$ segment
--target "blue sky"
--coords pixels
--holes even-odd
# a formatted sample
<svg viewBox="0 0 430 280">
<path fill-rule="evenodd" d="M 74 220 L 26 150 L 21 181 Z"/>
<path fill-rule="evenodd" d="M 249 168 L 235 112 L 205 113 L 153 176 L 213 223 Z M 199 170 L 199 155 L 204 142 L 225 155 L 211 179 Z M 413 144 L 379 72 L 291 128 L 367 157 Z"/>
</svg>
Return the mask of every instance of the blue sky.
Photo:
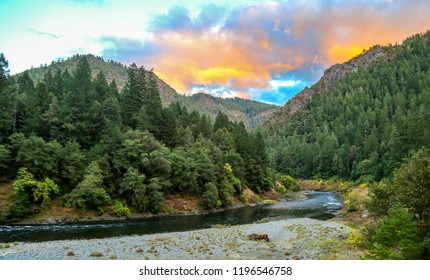
<svg viewBox="0 0 430 280">
<path fill-rule="evenodd" d="M 232 1 L 188 1 L 166 0 L 129 1 L 97 0 L 30 1 L 20 0 L 12 1 L 0 0 L 0 14 L 2 21 L 0 28 L 0 51 L 8 58 L 11 74 L 78 53 L 91 53 L 128 64 L 134 62 L 149 69 L 153 68 L 158 75 L 182 94 L 191 94 L 202 91 L 221 97 L 243 97 L 283 105 L 288 99 L 306 86 L 310 86 L 318 80 L 328 66 L 347 60 L 373 45 L 401 42 L 405 38 L 416 33 L 423 32 L 430 28 L 430 1 L 418 0 L 368 0 L 360 1 L 326 0 L 254 1 L 250 0 Z"/>
</svg>

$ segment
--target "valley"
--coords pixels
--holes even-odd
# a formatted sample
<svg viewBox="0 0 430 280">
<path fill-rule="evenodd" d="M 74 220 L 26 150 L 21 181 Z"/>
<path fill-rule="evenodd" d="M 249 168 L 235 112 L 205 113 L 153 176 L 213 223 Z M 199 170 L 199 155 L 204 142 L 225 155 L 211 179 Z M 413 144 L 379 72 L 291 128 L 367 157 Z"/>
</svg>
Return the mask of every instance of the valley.
<svg viewBox="0 0 430 280">
<path fill-rule="evenodd" d="M 204 252 L 187 254 L 189 247 L 174 246 L 173 253 L 155 254 L 163 249 L 149 246 L 158 240 L 168 240 L 164 247 L 171 249 L 171 235 L 144 235 L 140 237 L 108 238 L 102 242 L 133 242 L 147 254 L 133 254 L 132 258 L 218 258 L 245 259 L 251 258 L 324 259 L 332 258 L 399 259 L 428 259 L 429 255 L 430 133 L 427 125 L 430 121 L 430 69 L 428 61 L 430 50 L 430 32 L 410 36 L 401 44 L 373 47 L 348 61 L 328 68 L 318 82 L 297 94 L 282 107 L 244 99 L 223 99 L 202 93 L 186 96 L 181 95 L 151 72 L 135 64 L 127 66 L 90 55 L 76 55 L 67 60 L 32 69 L 11 77 L 7 73 L 8 62 L 2 54 L 0 93 L 0 209 L 3 224 L 56 223 L 91 220 L 123 220 L 128 218 L 163 219 L 164 215 L 236 211 L 235 207 L 267 202 L 281 201 L 264 207 L 280 207 L 284 198 L 302 204 L 303 192 L 312 197 L 310 190 L 334 191 L 341 199 L 342 209 L 333 220 L 325 222 L 287 216 L 281 221 L 263 220 L 259 225 L 256 213 L 247 213 L 253 218 L 240 226 L 223 225 L 226 229 L 207 229 L 185 228 L 185 232 L 172 234 L 176 239 L 186 239 L 195 233 L 199 241 L 189 246 L 203 248 Z M 72 241 L 45 243 L 49 248 L 47 255 L 26 255 L 27 250 L 12 246 L 10 258 L 68 258 L 91 259 L 92 252 L 99 252 L 105 259 L 109 256 L 126 257 L 108 247 L 95 251 L 95 241 L 87 240 L 88 250 L 64 254 L 59 247 L 76 247 Z M 245 238 L 255 229 L 274 238 L 274 243 L 258 243 L 262 251 L 241 254 L 255 243 Z M 221 244 L 241 243 L 239 247 L 226 245 L 225 251 L 204 247 L 208 241 L 203 236 L 219 236 Z M 2 256 L 7 257 L 11 244 L 2 242 Z M 39 245 L 30 243 L 21 247 L 31 251 Z M 236 229 L 243 234 L 230 236 Z"/>
</svg>

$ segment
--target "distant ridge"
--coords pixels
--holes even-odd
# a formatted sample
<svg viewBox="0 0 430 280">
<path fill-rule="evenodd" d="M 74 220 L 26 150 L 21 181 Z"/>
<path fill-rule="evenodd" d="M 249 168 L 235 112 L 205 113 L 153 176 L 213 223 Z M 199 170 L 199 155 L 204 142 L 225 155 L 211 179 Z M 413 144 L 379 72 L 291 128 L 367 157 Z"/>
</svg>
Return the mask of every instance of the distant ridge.
<svg viewBox="0 0 430 280">
<path fill-rule="evenodd" d="M 219 111 L 226 113 L 230 120 L 237 122 L 243 122 L 247 128 L 252 129 L 268 119 L 279 107 L 274 105 L 256 101 L 238 98 L 229 98 L 225 99 L 209 95 L 210 94 L 200 93 L 189 96 L 179 94 L 171 86 L 155 75 L 159 89 L 161 99 L 163 106 L 167 106 L 173 102 L 178 102 L 184 106 L 190 111 L 194 110 L 206 114 L 214 120 Z M 72 74 L 81 58 L 86 57 L 92 71 L 92 76 L 94 79 L 101 70 L 109 83 L 114 79 L 120 92 L 125 86 L 127 82 L 127 66 L 119 62 L 111 60 L 106 61 L 102 58 L 91 54 L 81 55 L 77 54 L 63 61 L 59 61 L 33 68 L 28 70 L 30 77 L 36 82 L 43 79 L 45 75 L 50 70 L 53 76 L 58 70 L 65 71 L 66 69 Z M 14 76 L 22 75 L 21 73 Z"/>
</svg>

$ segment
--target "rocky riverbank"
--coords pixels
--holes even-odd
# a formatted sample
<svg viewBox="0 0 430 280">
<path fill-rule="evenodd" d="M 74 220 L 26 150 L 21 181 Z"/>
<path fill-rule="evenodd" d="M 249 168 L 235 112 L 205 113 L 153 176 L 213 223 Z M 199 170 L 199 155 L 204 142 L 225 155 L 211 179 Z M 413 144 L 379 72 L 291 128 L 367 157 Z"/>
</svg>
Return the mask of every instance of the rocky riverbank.
<svg viewBox="0 0 430 280">
<path fill-rule="evenodd" d="M 331 221 L 322 221 L 305 218 L 301 218 L 234 226 L 216 226 L 210 229 L 182 232 L 97 239 L 85 240 L 65 240 L 34 243 L 30 242 L 7 244 L 0 244 L 0 259 L 7 260 L 23 259 L 28 260 L 52 260 L 69 259 L 73 260 L 102 259 L 148 259 L 152 260 L 171 259 L 175 260 L 184 259 L 274 259 L 278 260 L 287 259 L 356 259 L 363 253 L 358 249 L 353 247 L 348 240 L 348 235 L 351 229 L 343 224 Z M 250 234 L 267 234 L 269 241 L 248 240 Z"/>
</svg>

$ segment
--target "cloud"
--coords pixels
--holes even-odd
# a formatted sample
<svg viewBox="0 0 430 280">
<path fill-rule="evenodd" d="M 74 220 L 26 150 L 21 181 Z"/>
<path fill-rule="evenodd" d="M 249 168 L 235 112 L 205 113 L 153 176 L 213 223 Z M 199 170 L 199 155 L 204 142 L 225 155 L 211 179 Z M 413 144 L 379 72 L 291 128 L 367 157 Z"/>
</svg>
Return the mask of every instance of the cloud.
<svg viewBox="0 0 430 280">
<path fill-rule="evenodd" d="M 302 83 L 301 81 L 297 80 L 272 80 L 267 83 L 273 88 L 276 89 L 283 87 L 294 87 Z"/>
<path fill-rule="evenodd" d="M 426 31 L 430 26 L 430 5 L 429 1 L 415 0 L 408 1 L 402 0 L 392 1 L 380 0 L 348 1 L 340 0 L 318 1 L 290 0 L 241 4 L 234 6 L 209 4 L 193 10 L 183 6 L 175 6 L 166 12 L 155 16 L 150 22 L 149 31 L 152 35 L 142 39 L 136 38 L 132 40 L 109 38 L 110 46 L 103 53 L 126 62 L 135 61 L 149 68 L 154 68 L 157 74 L 181 93 L 191 93 L 198 89 L 220 96 L 241 96 L 281 104 L 304 87 L 316 82 L 321 76 L 324 69 L 333 64 L 342 62 L 349 59 L 375 44 L 395 43 L 415 33 Z"/>
<path fill-rule="evenodd" d="M 106 3 L 105 2 L 104 0 L 66 0 L 65 2 L 70 4 L 73 5 L 89 5 L 101 7 L 104 7 Z"/>
<path fill-rule="evenodd" d="M 43 32 L 33 28 L 28 28 L 27 31 L 31 33 L 33 33 L 40 36 L 45 36 L 51 39 L 58 39 L 63 37 L 62 35 L 52 34 L 54 33 Z"/>
<path fill-rule="evenodd" d="M 241 94 L 229 88 L 221 86 L 213 86 L 209 87 L 195 86 L 191 89 L 191 94 L 202 93 L 200 92 L 212 95 L 217 97 L 226 98 L 242 97 Z"/>
</svg>

